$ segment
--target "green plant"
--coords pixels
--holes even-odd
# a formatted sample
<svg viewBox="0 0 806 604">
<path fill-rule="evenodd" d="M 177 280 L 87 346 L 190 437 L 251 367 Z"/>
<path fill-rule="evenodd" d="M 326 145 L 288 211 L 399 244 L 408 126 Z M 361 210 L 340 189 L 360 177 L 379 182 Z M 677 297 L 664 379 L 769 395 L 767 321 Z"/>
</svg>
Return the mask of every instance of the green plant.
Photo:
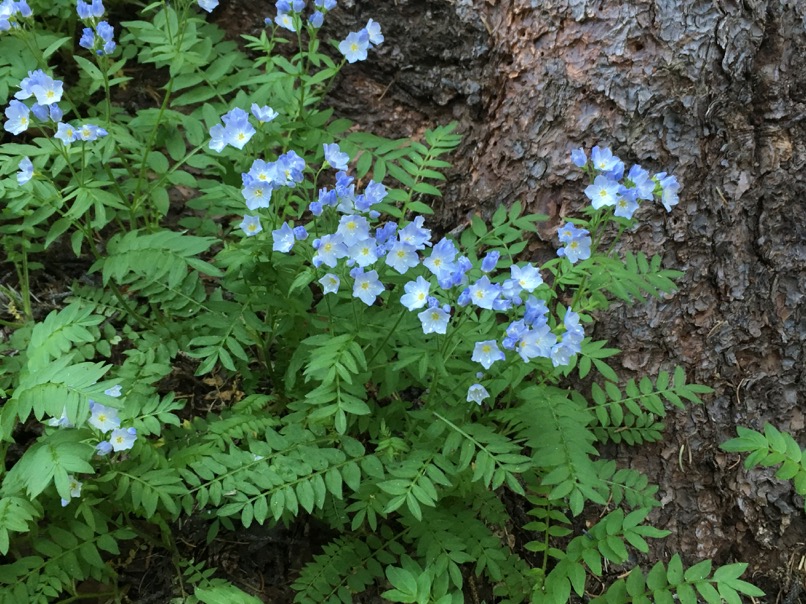
<svg viewBox="0 0 806 604">
<path fill-rule="evenodd" d="M 789 433 L 780 431 L 770 424 L 766 423 L 762 432 L 739 426 L 737 430 L 738 436 L 723 443 L 720 448 L 728 452 L 750 453 L 744 462 L 745 468 L 780 466 L 775 473 L 775 477 L 782 480 L 791 480 L 798 495 L 806 495 L 806 458 L 803 451 L 795 440 Z"/>
<path fill-rule="evenodd" d="M 198 15 L 193 2 L 146 5 L 141 19 L 122 22 L 119 50 L 96 5 L 79 4 L 82 52 L 71 47 L 76 20 L 67 2 L 35 7 L 35 17 L 14 2 L 0 45 L 0 96 L 9 99 L 5 130 L 16 137 L 0 151 L 0 180 L 2 241 L 18 274 L 19 306 L 0 372 L 0 389 L 7 394 L 0 415 L 4 468 L 0 493 L 0 601 L 46 602 L 64 595 L 79 600 L 86 578 L 103 583 L 109 599 L 123 598 L 109 559 L 119 554 L 119 542 L 133 539 L 165 550 L 173 561 L 179 601 L 249 602 L 255 599 L 184 555 L 175 533 L 178 520 L 190 517 L 206 526 L 208 543 L 226 531 L 314 518 L 337 535 L 293 580 L 296 602 L 350 602 L 353 595 L 373 588 L 396 602 L 460 602 L 480 577 L 502 602 L 563 602 L 586 591 L 588 576 L 602 577 L 604 562 L 625 565 L 630 549 L 647 552 L 646 538 L 665 535 L 647 523 L 656 490 L 643 475 L 600 459 L 597 446 L 610 440 L 635 444 L 659 439 L 666 403 L 698 402 L 708 388 L 687 383 L 681 368 L 620 386 L 612 361 L 619 351 L 586 335 L 597 314 L 617 299 L 629 303 L 672 292 L 679 272 L 662 268 L 660 258 L 618 251 L 604 240 L 633 226 L 638 200 L 658 199 L 670 211 L 679 186 L 673 177 L 625 167 L 608 149 L 577 150 L 573 161 L 589 175 L 591 206 L 559 229 L 560 256 L 539 267 L 520 259 L 541 216 L 526 213 L 520 203 L 498 208 L 487 223 L 476 216 L 457 238 L 434 241 L 424 218 L 460 138 L 453 124 L 428 130 L 420 140 L 390 140 L 360 132 L 321 104 L 339 70 L 384 40 L 375 22 L 328 48 L 319 45 L 316 19 L 324 19 L 328 1 L 306 19 L 296 3 L 279 3 L 278 25 L 245 39 L 249 56 Z M 670 562 L 665 583 L 636 569 L 601 596 L 610 603 L 673 593 L 684 599 L 691 584 L 705 597 L 757 592 L 737 579 L 739 566 L 722 567 L 708 581 L 690 568 L 681 584 Z M 64 305 L 36 322 L 30 280 L 57 249 L 71 253 L 92 278 L 72 284 Z M 174 374 L 235 384 L 225 404 L 196 406 L 167 385 Z M 517 527 L 503 496 L 530 509 L 528 555 L 503 537 Z M 148 74 L 157 93 L 156 105 L 125 109 L 125 87 Z M 593 508 L 602 518 L 579 534 L 572 519 Z M 51 65 L 74 76 L 67 85 L 51 74 Z"/>
</svg>

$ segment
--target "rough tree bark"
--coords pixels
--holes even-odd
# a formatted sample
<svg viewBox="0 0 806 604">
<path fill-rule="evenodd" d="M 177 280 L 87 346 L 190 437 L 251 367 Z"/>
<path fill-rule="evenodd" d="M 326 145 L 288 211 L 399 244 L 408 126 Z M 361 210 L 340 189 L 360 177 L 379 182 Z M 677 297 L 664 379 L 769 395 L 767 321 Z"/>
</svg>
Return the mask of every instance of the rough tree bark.
<svg viewBox="0 0 806 604">
<path fill-rule="evenodd" d="M 551 218 L 530 250 L 538 262 L 554 255 L 556 226 L 583 204 L 581 175 L 567 161 L 572 147 L 610 146 L 625 161 L 675 173 L 683 184 L 680 205 L 668 216 L 659 205 L 640 210 L 638 228 L 624 239 L 624 247 L 662 254 L 666 266 L 686 271 L 679 293 L 669 299 L 627 308 L 618 306 L 602 319 L 597 335 L 624 349 L 622 375 L 647 374 L 682 363 L 691 379 L 717 389 L 704 405 L 671 414 L 665 440 L 657 445 L 611 451 L 625 465 L 646 471 L 660 486 L 664 504 L 654 521 L 673 533 L 652 552 L 657 559 L 679 550 L 689 564 L 708 556 L 717 562 L 750 561 L 750 575 L 771 597 L 790 590 L 792 570 L 806 553 L 803 502 L 769 472 L 743 470 L 737 456 L 720 453 L 718 444 L 734 435 L 736 424 L 759 428 L 768 420 L 806 444 L 805 314 L 802 305 L 806 284 L 806 7 L 804 0 L 609 0 L 398 0 L 384 3 L 344 0 L 328 20 L 338 36 L 362 26 L 371 17 L 382 24 L 386 40 L 369 62 L 348 68 L 331 101 L 369 131 L 402 136 L 456 118 L 465 137 L 438 217 L 446 228 L 457 225 L 470 212 L 487 213 L 518 198 Z"/>
</svg>

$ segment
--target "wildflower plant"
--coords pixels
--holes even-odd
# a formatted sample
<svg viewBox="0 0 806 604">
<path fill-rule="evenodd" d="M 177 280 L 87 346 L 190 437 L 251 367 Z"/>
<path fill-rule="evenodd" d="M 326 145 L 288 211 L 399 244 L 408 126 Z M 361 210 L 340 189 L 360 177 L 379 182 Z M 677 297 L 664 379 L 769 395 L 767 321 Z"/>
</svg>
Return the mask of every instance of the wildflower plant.
<svg viewBox="0 0 806 604">
<path fill-rule="evenodd" d="M 0 160 L 3 247 L 19 278 L 19 307 L 0 373 L 0 434 L 5 465 L 0 490 L 0 601 L 46 602 L 63 596 L 82 599 L 84 580 L 93 579 L 121 596 L 111 561 L 126 540 L 156 542 L 176 563 L 178 601 L 253 602 L 255 598 L 217 578 L 185 555 L 175 537 L 177 521 L 191 516 L 206 524 L 209 542 L 225 531 L 316 517 L 339 536 L 294 576 L 292 586 L 298 602 L 346 602 L 372 586 L 391 602 L 461 602 L 468 577 L 482 576 L 502 602 L 563 602 L 590 589 L 606 563 L 627 566 L 631 551 L 648 552 L 647 538 L 666 534 L 646 523 L 658 490 L 641 474 L 601 459 L 596 446 L 611 441 L 638 444 L 659 439 L 667 403 L 697 402 L 707 388 L 687 383 L 681 368 L 622 385 L 611 363 L 618 351 L 593 338 L 592 323 L 615 300 L 631 303 L 672 293 L 677 272 L 640 253 L 620 252 L 614 241 L 646 214 L 677 205 L 679 184 L 673 176 L 626 165 L 608 149 L 575 150 L 571 159 L 589 179 L 584 209 L 557 228 L 557 257 L 540 266 L 526 255 L 527 239 L 543 216 L 528 214 L 520 203 L 498 208 L 487 223 L 477 216 L 456 237 L 440 235 L 429 206 L 459 139 L 452 124 L 427 131 L 421 140 L 391 140 L 355 130 L 321 103 L 334 78 L 351 63 L 369 58 L 385 38 L 377 22 L 323 45 L 317 35 L 335 0 L 277 2 L 260 36 L 243 36 L 249 56 L 205 18 L 218 1 L 152 3 L 138 20 L 116 22 L 100 1 L 55 4 L 35 15 L 26 2 L 0 3 L 0 95 L 6 118 Z M 712 576 L 674 561 L 645 577 L 638 567 L 596 601 L 625 602 L 638 593 L 693 603 L 698 593 L 709 602 L 757 594 L 735 567 Z M 77 279 L 62 307 L 36 321 L 30 284 L 54 246 L 61 246 L 89 269 L 90 280 Z M 233 385 L 234 395 L 217 407 L 196 406 L 166 380 L 190 363 L 196 376 L 213 375 Z M 121 100 L 135 73 L 152 72 L 159 97 L 155 105 L 127 109 Z M 534 568 L 501 536 L 509 529 L 527 531 Z M 520 528 L 504 503 L 513 498 L 529 508 L 534 521 Z M 576 536 L 572 520 L 594 507 L 600 520 Z M 80 21 L 81 33 L 48 29 Z M 49 18 L 69 11 L 73 21 Z"/>
</svg>

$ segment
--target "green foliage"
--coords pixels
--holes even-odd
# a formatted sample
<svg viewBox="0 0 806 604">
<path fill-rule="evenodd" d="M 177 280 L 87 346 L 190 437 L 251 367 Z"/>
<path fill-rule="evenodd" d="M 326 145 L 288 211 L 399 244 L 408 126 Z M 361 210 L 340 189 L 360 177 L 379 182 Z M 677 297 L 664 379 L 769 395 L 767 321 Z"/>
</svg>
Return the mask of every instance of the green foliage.
<svg viewBox="0 0 806 604">
<path fill-rule="evenodd" d="M 739 578 L 745 571 L 748 564 L 742 563 L 729 564 L 718 568 L 711 575 L 712 565 L 711 560 L 706 560 L 684 569 L 680 556 L 675 554 L 666 566 L 661 562 L 656 563 L 649 572 L 645 575 L 640 568 L 634 568 L 627 577 L 618 579 L 600 596 L 591 601 L 596 604 L 632 602 L 650 602 L 671 603 L 677 600 L 684 604 L 695 604 L 701 600 L 711 604 L 740 604 L 742 600 L 741 595 L 756 597 L 764 596 L 764 592 Z"/>
<path fill-rule="evenodd" d="M 594 383 L 591 390 L 594 408 L 599 425 L 595 431 L 598 439 L 602 442 L 612 441 L 618 443 L 624 441 L 631 445 L 659 441 L 664 425 L 655 419 L 665 417 L 664 400 L 679 408 L 684 408 L 684 400 L 693 403 L 702 403 L 698 395 L 713 392 L 710 388 L 696 384 L 686 384 L 684 371 L 681 367 L 677 367 L 672 378 L 668 372 L 661 371 L 655 383 L 645 376 L 637 382 L 632 379 L 627 382 L 623 393 L 614 382 L 604 381 L 604 388 Z"/>
<path fill-rule="evenodd" d="M 711 390 L 686 381 L 683 369 L 621 382 L 617 350 L 587 336 L 599 312 L 615 301 L 633 303 L 671 293 L 679 272 L 661 267 L 661 259 L 602 245 L 636 221 L 587 207 L 573 222 L 591 235 L 589 258 L 556 257 L 539 268 L 522 260 L 543 216 L 529 213 L 520 201 L 468 219 L 439 243 L 424 225 L 450 169 L 449 155 L 461 142 L 457 124 L 436 127 L 415 138 L 392 140 L 358 130 L 321 102 L 347 61 L 296 13 L 293 37 L 277 26 L 244 38 L 247 54 L 189 0 L 147 5 L 139 17 L 117 24 L 120 48 L 110 56 L 76 49 L 74 4 L 61 0 L 51 5 L 33 1 L 36 15 L 0 36 L 0 101 L 13 96 L 30 70 L 73 74 L 64 84 L 64 123 L 101 126 L 109 135 L 64 143 L 53 120 L 30 117 L 34 126 L 0 149 L 0 236 L 18 282 L 5 288 L 14 334 L 2 344 L 0 442 L 0 603 L 85 599 L 87 579 L 108 586 L 110 600 L 123 597 L 111 563 L 124 539 L 159 547 L 175 567 L 174 602 L 257 602 L 186 551 L 173 535 L 189 519 L 206 528 L 208 544 L 233 530 L 302 522 L 333 538 L 291 580 L 297 603 L 350 603 L 370 589 L 391 602 L 458 604 L 479 585 L 491 588 L 499 602 L 563 602 L 586 593 L 590 577 L 604 578 L 606 565 L 627 566 L 633 553 L 648 553 L 647 539 L 666 535 L 649 523 L 658 488 L 643 474 L 600 457 L 600 446 L 610 441 L 633 445 L 660 440 L 667 403 L 679 408 Z M 635 567 L 597 599 L 616 602 L 702 598 L 732 602 L 758 591 L 740 580 L 743 564 L 714 570 L 704 562 L 683 571 L 678 557 L 644 575 Z M 734 450 L 753 450 L 752 463 L 782 464 L 779 475 L 806 484 L 800 449 L 772 428 L 764 436 L 742 431 Z M 51 266 L 55 253 L 76 256 L 77 279 L 46 313 L 36 306 L 31 277 Z M 144 86 L 154 99 L 118 103 Z M 591 384 L 589 396 L 571 387 L 571 376 Z M 274 118 L 245 112 L 270 102 Z M 381 257 L 372 263 L 357 248 L 365 244 Z M 255 230 L 237 226 L 247 209 Z M 26 156 L 33 164 L 31 179 L 19 165 Z M 345 161 L 351 182 L 332 168 Z M 531 522 L 511 516 L 525 505 Z M 324 147 L 337 142 L 346 160 Z M 363 297 L 376 277 L 379 293 Z"/>
<path fill-rule="evenodd" d="M 780 465 L 775 474 L 775 478 L 792 481 L 798 495 L 806 495 L 806 455 L 794 439 L 789 433 L 780 431 L 767 422 L 764 426 L 763 433 L 743 427 L 737 427 L 738 437 L 729 440 L 721 444 L 720 448 L 728 452 L 750 453 L 744 463 L 746 468 L 752 468 L 758 466 L 768 467 Z"/>
</svg>

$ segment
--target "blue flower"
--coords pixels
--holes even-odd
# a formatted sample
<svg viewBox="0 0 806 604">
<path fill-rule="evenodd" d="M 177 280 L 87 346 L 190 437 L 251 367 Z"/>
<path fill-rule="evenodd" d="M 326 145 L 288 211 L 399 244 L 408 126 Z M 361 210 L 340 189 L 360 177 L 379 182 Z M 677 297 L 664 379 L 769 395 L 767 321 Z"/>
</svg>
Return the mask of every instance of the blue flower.
<svg viewBox="0 0 806 604">
<path fill-rule="evenodd" d="M 495 268 L 500 258 L 500 252 L 494 250 L 487 253 L 487 254 L 483 259 L 481 263 L 481 268 L 482 272 L 487 273 L 492 272 Z"/>
<path fill-rule="evenodd" d="M 294 227 L 293 231 L 295 239 L 299 241 L 307 239 L 309 235 L 305 227 L 301 225 Z"/>
<path fill-rule="evenodd" d="M 381 28 L 379 24 L 371 19 L 369 19 L 368 22 L 363 31 L 366 32 L 370 43 L 375 46 L 379 45 L 384 42 L 384 37 L 381 32 Z"/>
<path fill-rule="evenodd" d="M 530 293 L 543 283 L 540 271 L 529 262 L 523 268 L 513 264 L 510 268 L 512 280 L 516 281 L 520 288 Z"/>
<path fill-rule="evenodd" d="M 326 11 L 333 10 L 337 5 L 337 0 L 315 0 L 315 6 Z"/>
<path fill-rule="evenodd" d="M 506 329 L 506 335 L 502 342 L 502 346 L 506 349 L 510 350 L 514 349 L 516 345 L 527 332 L 528 330 L 525 320 L 518 320 L 509 324 Z"/>
<path fill-rule="evenodd" d="M 295 238 L 293 228 L 285 221 L 280 228 L 273 231 L 272 230 L 273 242 L 272 250 L 287 253 L 291 251 L 295 242 Z"/>
<path fill-rule="evenodd" d="M 576 227 L 573 223 L 568 222 L 558 229 L 558 238 L 560 242 L 567 243 L 574 239 L 586 236 L 590 233 L 584 228 Z"/>
<path fill-rule="evenodd" d="M 380 227 L 376 228 L 375 238 L 380 245 L 385 243 L 396 235 L 398 225 L 393 221 L 389 221 Z"/>
<path fill-rule="evenodd" d="M 655 179 L 661 187 L 662 189 L 661 201 L 667 212 L 671 212 L 672 207 L 678 204 L 679 200 L 678 193 L 680 186 L 675 176 L 664 173 L 660 173 L 655 176 Z"/>
<path fill-rule="evenodd" d="M 629 189 L 621 187 L 619 196 L 617 200 L 613 215 L 627 219 L 631 219 L 633 215 L 639 206 L 637 202 L 637 189 Z"/>
<path fill-rule="evenodd" d="M 558 256 L 567 258 L 573 264 L 580 260 L 586 259 L 590 257 L 591 253 L 590 247 L 592 243 L 589 233 L 586 229 L 581 229 L 574 227 L 570 223 L 563 226 L 560 230 L 560 239 L 565 243 L 564 247 L 558 249 Z M 573 234 L 569 237 L 568 232 Z"/>
<path fill-rule="evenodd" d="M 324 14 L 317 10 L 312 13 L 308 18 L 308 22 L 311 27 L 318 29 L 323 25 L 324 18 Z"/>
<path fill-rule="evenodd" d="M 591 155 L 592 162 L 595 169 L 602 172 L 608 172 L 617 168 L 620 161 L 618 157 L 614 156 L 609 148 L 600 149 L 598 146 L 594 146 Z"/>
<path fill-rule="evenodd" d="M 256 235 L 263 230 L 258 216 L 254 216 L 246 215 L 243 219 L 239 226 L 248 238 L 249 237 Z"/>
<path fill-rule="evenodd" d="M 524 321 L 526 324 L 534 327 L 538 325 L 546 324 L 549 310 L 545 301 L 537 298 L 534 296 L 529 296 L 525 303 Z"/>
<path fill-rule="evenodd" d="M 433 248 L 429 257 L 422 262 L 437 278 L 440 281 L 450 276 L 457 269 L 454 260 L 458 252 L 452 240 L 443 237 Z"/>
<path fill-rule="evenodd" d="M 349 273 L 354 279 L 353 296 L 358 298 L 370 307 L 374 303 L 376 299 L 384 290 L 383 284 L 379 281 L 377 271 L 373 270 L 365 273 L 363 268 L 355 268 Z"/>
<path fill-rule="evenodd" d="M 293 187 L 304 180 L 303 172 L 306 164 L 303 158 L 298 155 L 295 151 L 292 150 L 280 156 L 276 162 L 276 169 L 277 175 L 274 177 L 281 186 L 286 186 Z"/>
<path fill-rule="evenodd" d="M 111 442 L 107 441 L 102 441 L 96 445 L 95 449 L 97 454 L 101 456 L 107 456 L 113 451 L 113 447 Z"/>
<path fill-rule="evenodd" d="M 408 243 L 397 241 L 390 249 L 386 256 L 386 264 L 390 266 L 401 274 L 405 274 L 409 268 L 416 266 L 419 261 L 416 248 Z"/>
<path fill-rule="evenodd" d="M 116 452 L 118 452 L 131 449 L 136 439 L 136 428 L 130 427 L 125 429 L 121 428 L 113 430 L 109 438 L 112 448 Z"/>
<path fill-rule="evenodd" d="M 447 326 L 450 319 L 450 313 L 443 308 L 433 307 L 422 311 L 417 315 L 420 320 L 424 334 L 434 333 L 445 334 L 447 330 Z"/>
<path fill-rule="evenodd" d="M 63 113 L 58 104 L 54 103 L 47 105 L 42 105 L 38 103 L 34 103 L 31 108 L 31 111 L 38 120 L 43 121 L 51 120 L 55 123 L 60 122 L 63 116 Z"/>
<path fill-rule="evenodd" d="M 574 346 L 565 340 L 565 336 L 560 341 L 552 347 L 551 354 L 552 363 L 554 367 L 565 366 L 569 364 L 572 357 L 579 352 L 578 347 Z"/>
<path fill-rule="evenodd" d="M 20 26 L 18 21 L 19 17 L 27 18 L 31 16 L 32 12 L 29 6 L 25 0 L 17 1 L 9 0 L 0 1 L 0 31 L 7 31 L 13 28 L 17 28 Z"/>
<path fill-rule="evenodd" d="M 583 148 L 579 148 L 572 150 L 571 155 L 571 159 L 574 165 L 578 167 L 583 168 L 587 163 L 587 158 Z"/>
<path fill-rule="evenodd" d="M 80 497 L 83 484 L 79 481 L 72 474 L 67 476 L 68 481 L 69 499 L 61 498 L 61 506 L 66 507 L 69 503 L 70 499 Z"/>
<path fill-rule="evenodd" d="M 278 26 L 287 30 L 291 32 L 296 32 L 296 28 L 294 22 L 293 16 L 289 13 L 279 13 L 275 18 L 275 22 Z"/>
<path fill-rule="evenodd" d="M 477 383 L 470 386 L 468 390 L 466 398 L 467 402 L 474 402 L 480 406 L 484 400 L 490 396 L 489 393 L 483 385 Z"/>
<path fill-rule="evenodd" d="M 348 253 L 349 258 L 356 264 L 361 267 L 366 267 L 375 263 L 378 259 L 378 247 L 375 239 L 369 237 L 350 246 Z"/>
<path fill-rule="evenodd" d="M 651 201 L 653 198 L 655 183 L 650 176 L 648 171 L 644 170 L 641 166 L 636 164 L 630 168 L 627 178 L 630 181 L 637 192 L 637 198 L 642 200 Z"/>
<path fill-rule="evenodd" d="M 259 120 L 259 122 L 264 123 L 273 121 L 279 114 L 269 106 L 258 106 L 256 102 L 251 105 L 251 111 L 255 118 Z"/>
<path fill-rule="evenodd" d="M 318 199 L 319 203 L 323 206 L 327 206 L 334 207 L 338 202 L 337 193 L 334 189 L 321 188 L 319 192 Z"/>
<path fill-rule="evenodd" d="M 490 368 L 493 363 L 499 360 L 505 360 L 505 354 L 499 349 L 496 340 L 479 341 L 475 345 L 471 360 L 480 363 L 486 370 Z"/>
<path fill-rule="evenodd" d="M 80 19 L 85 20 L 102 17 L 105 11 L 102 0 L 94 0 L 90 3 L 79 0 L 77 2 L 77 13 Z"/>
<path fill-rule="evenodd" d="M 12 99 L 5 110 L 5 114 L 8 119 L 4 124 L 4 129 L 12 134 L 16 135 L 26 131 L 30 123 L 30 112 L 27 106 L 23 103 L 17 100 Z"/>
<path fill-rule="evenodd" d="M 57 132 L 54 136 L 61 141 L 66 146 L 78 140 L 78 134 L 75 128 L 68 123 L 62 123 L 64 122 L 58 124 Z"/>
<path fill-rule="evenodd" d="M 221 117 L 225 125 L 223 135 L 225 143 L 240 150 L 245 146 L 255 133 L 256 131 L 248 120 L 248 113 L 241 108 L 235 108 Z"/>
<path fill-rule="evenodd" d="M 530 359 L 537 357 L 550 357 L 552 348 L 557 342 L 557 337 L 550 329 L 548 325 L 544 324 L 528 330 L 523 334 L 517 345 L 517 350 L 524 362 L 529 362 Z"/>
<path fill-rule="evenodd" d="M 85 141 L 93 141 L 108 135 L 108 132 L 104 129 L 93 124 L 83 124 L 76 132 L 76 140 Z"/>
<path fill-rule="evenodd" d="M 314 201 L 309 204 L 308 208 L 311 213 L 315 216 L 320 216 L 323 211 L 323 207 L 320 201 Z"/>
<path fill-rule="evenodd" d="M 120 397 L 122 393 L 122 389 L 121 385 L 117 385 L 105 390 L 103 394 L 116 398 Z"/>
<path fill-rule="evenodd" d="M 99 37 L 103 43 L 102 48 L 99 52 L 99 54 L 109 55 L 114 51 L 116 44 L 113 39 L 114 33 L 114 28 L 107 21 L 102 21 L 97 24 L 96 29 Z"/>
<path fill-rule="evenodd" d="M 360 242 L 370 237 L 369 232 L 369 223 L 363 216 L 357 215 L 346 215 L 341 217 L 336 233 L 340 235 L 343 241 L 348 247 Z"/>
<path fill-rule="evenodd" d="M 89 27 L 84 27 L 79 42 L 79 46 L 88 49 L 92 50 L 95 44 L 95 31 Z"/>
<path fill-rule="evenodd" d="M 340 283 L 339 277 L 331 273 L 328 273 L 321 278 L 317 281 L 322 285 L 324 294 L 333 293 L 337 293 Z"/>
<path fill-rule="evenodd" d="M 32 162 L 29 157 L 24 157 L 20 162 L 18 167 L 17 180 L 19 185 L 24 185 L 32 179 L 34 172 L 34 167 Z"/>
<path fill-rule="evenodd" d="M 317 251 L 312 260 L 313 265 L 317 267 L 323 264 L 331 268 L 335 267 L 338 263 L 338 259 L 345 257 L 348 252 L 348 248 L 343 242 L 340 235 L 335 234 L 323 236 L 315 246 Z"/>
<path fill-rule="evenodd" d="M 427 304 L 430 287 L 430 283 L 421 276 L 418 276 L 416 280 L 406 283 L 404 287 L 406 293 L 401 298 L 400 302 L 410 311 L 422 308 Z"/>
<path fill-rule="evenodd" d="M 337 143 L 327 144 L 328 143 L 323 144 L 325 160 L 332 167 L 338 170 L 346 170 L 350 158 L 348 154 L 341 151 L 339 146 Z"/>
<path fill-rule="evenodd" d="M 597 210 L 605 206 L 612 206 L 616 204 L 617 197 L 620 185 L 615 181 L 605 175 L 600 174 L 594 179 L 594 183 L 588 186 L 585 190 L 585 194 L 591 201 L 592 207 Z"/>
<path fill-rule="evenodd" d="M 225 148 L 226 144 L 224 137 L 225 130 L 223 125 L 217 124 L 210 129 L 211 140 L 209 144 L 209 148 L 220 153 Z"/>
<path fill-rule="evenodd" d="M 249 184 L 244 187 L 241 191 L 246 203 L 247 208 L 251 210 L 255 210 L 259 208 L 269 208 L 273 188 L 271 183 L 250 179 Z"/>
<path fill-rule="evenodd" d="M 369 207 L 378 203 L 382 202 L 387 195 L 386 187 L 381 183 L 377 183 L 372 179 L 365 188 L 364 193 L 366 205 Z"/>
<path fill-rule="evenodd" d="M 120 421 L 118 417 L 118 412 L 115 408 L 106 407 L 91 400 L 90 405 L 91 415 L 88 421 L 94 427 L 103 432 L 107 432 L 120 427 Z"/>
<path fill-rule="evenodd" d="M 338 46 L 339 50 L 349 63 L 354 63 L 358 61 L 362 61 L 366 59 L 369 46 L 369 34 L 365 29 L 360 32 L 350 32 L 345 40 L 341 41 Z"/>
<path fill-rule="evenodd" d="M 410 245 L 417 250 L 421 250 L 426 246 L 430 246 L 431 230 L 423 227 L 425 218 L 419 214 L 414 220 L 399 231 L 398 236 L 399 241 Z"/>
<path fill-rule="evenodd" d="M 494 302 L 501 293 L 501 286 L 490 282 L 489 278 L 485 275 L 469 287 L 467 291 L 470 297 L 470 301 L 480 308 L 491 310 Z"/>
<path fill-rule="evenodd" d="M 55 80 L 48 76 L 41 70 L 29 71 L 29 75 L 20 82 L 20 90 L 14 95 L 16 99 L 24 100 L 33 96 L 36 98 L 36 102 L 43 105 L 47 105 L 60 102 L 63 94 L 63 81 Z"/>
<path fill-rule="evenodd" d="M 69 420 L 67 416 L 66 407 L 59 418 L 52 418 L 48 420 L 47 424 L 52 427 L 67 428 L 71 428 L 75 426 Z"/>
<path fill-rule="evenodd" d="M 274 183 L 276 172 L 276 167 L 275 163 L 271 163 L 260 159 L 253 160 L 253 162 L 247 175 L 255 181 L 258 181 L 262 183 Z"/>
<path fill-rule="evenodd" d="M 210 14 L 219 4 L 219 0 L 197 0 L 198 6 Z"/>
</svg>

